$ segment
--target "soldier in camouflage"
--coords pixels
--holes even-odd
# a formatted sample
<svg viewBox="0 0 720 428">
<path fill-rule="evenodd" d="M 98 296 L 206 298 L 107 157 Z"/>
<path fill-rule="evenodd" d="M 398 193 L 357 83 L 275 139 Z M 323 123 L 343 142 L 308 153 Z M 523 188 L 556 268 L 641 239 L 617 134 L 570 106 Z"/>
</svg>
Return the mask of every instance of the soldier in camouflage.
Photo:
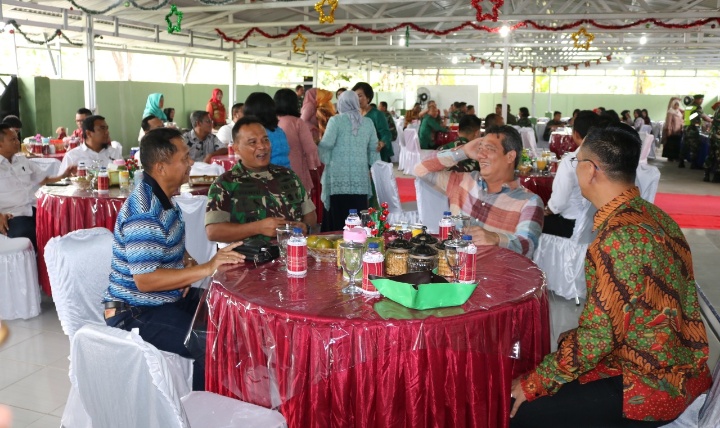
<svg viewBox="0 0 720 428">
<path fill-rule="evenodd" d="M 718 173 L 718 162 L 720 159 L 720 100 L 711 106 L 715 112 L 712 118 L 712 122 L 709 135 L 709 143 L 710 141 L 709 153 L 704 165 L 705 171 L 705 175 L 703 181 L 710 182 L 710 174 L 713 174 L 712 183 L 720 183 L 720 173 Z"/>
<path fill-rule="evenodd" d="M 695 164 L 700 144 L 700 127 L 703 120 L 710 122 L 712 120 L 703 112 L 702 105 L 705 95 L 694 95 L 693 108 L 690 114 L 690 124 L 685 128 L 682 146 L 682 150 L 679 168 L 685 168 L 685 159 L 689 160 L 691 169 L 699 169 Z"/>
<path fill-rule="evenodd" d="M 444 150 L 457 148 L 479 137 L 482 123 L 480 119 L 474 115 L 465 115 L 460 119 L 458 133 L 458 139 L 440 148 Z M 463 172 L 481 171 L 478 161 L 473 159 L 466 159 L 447 169 L 450 171 Z"/>
<path fill-rule="evenodd" d="M 305 233 L 317 223 L 315 207 L 297 175 L 289 169 L 279 166 L 270 164 L 271 145 L 261 121 L 253 117 L 245 117 L 237 121 L 233 129 L 233 147 L 240 160 L 233 168 L 222 175 L 213 183 L 209 190 L 205 221 L 208 240 L 222 242 L 233 242 L 249 238 L 262 238 L 266 240 L 276 236 L 276 228 L 287 224 L 302 228 Z"/>
</svg>

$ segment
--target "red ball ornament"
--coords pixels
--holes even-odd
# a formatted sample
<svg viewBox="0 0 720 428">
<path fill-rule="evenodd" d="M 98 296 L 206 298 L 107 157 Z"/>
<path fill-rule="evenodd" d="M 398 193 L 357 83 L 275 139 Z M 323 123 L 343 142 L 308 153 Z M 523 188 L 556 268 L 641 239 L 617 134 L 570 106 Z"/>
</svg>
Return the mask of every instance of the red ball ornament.
<svg viewBox="0 0 720 428">
<path fill-rule="evenodd" d="M 371 233 L 373 236 L 377 236 L 378 232 L 378 230 L 374 229 L 372 231 L 371 229 Z"/>
<path fill-rule="evenodd" d="M 389 215 L 389 210 L 385 209 L 382 212 L 382 214 L 386 216 Z"/>
<path fill-rule="evenodd" d="M 368 208 L 368 214 L 372 214 L 376 211 L 375 209 L 371 207 L 372 208 Z"/>
<path fill-rule="evenodd" d="M 373 221 L 369 221 L 367 224 L 367 226 L 372 228 L 373 227 L 375 226 L 375 222 Z"/>
<path fill-rule="evenodd" d="M 386 209 L 390 206 L 389 205 L 387 202 L 383 202 L 382 204 L 381 202 L 381 207 L 385 209 Z"/>
<path fill-rule="evenodd" d="M 385 221 L 387 220 L 387 216 L 386 215 L 382 215 L 379 217 L 380 221 Z"/>
<path fill-rule="evenodd" d="M 14 29 L 10 29 L 9 32 L 10 34 L 14 34 L 15 32 L 15 30 Z"/>
</svg>

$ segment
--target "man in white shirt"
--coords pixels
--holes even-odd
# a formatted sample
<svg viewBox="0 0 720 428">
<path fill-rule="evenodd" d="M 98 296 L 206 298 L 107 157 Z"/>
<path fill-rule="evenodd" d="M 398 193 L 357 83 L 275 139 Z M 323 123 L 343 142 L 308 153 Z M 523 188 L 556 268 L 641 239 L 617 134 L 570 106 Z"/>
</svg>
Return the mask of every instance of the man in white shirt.
<svg viewBox="0 0 720 428">
<path fill-rule="evenodd" d="M 233 143 L 232 134 L 232 130 L 236 122 L 243 117 L 243 109 L 244 103 L 237 103 L 232 106 L 231 110 L 232 118 L 232 122 L 223 126 L 218 130 L 217 134 L 217 138 L 224 144 L 229 148 Z"/>
<path fill-rule="evenodd" d="M 75 172 L 75 167 L 68 168 L 60 177 L 47 177 L 42 169 L 22 155 L 18 153 L 20 142 L 16 133 L 6 124 L 0 124 L 0 184 L 0 234 L 6 235 L 11 238 L 20 237 L 27 237 L 36 246 L 35 233 L 35 218 L 33 203 L 35 199 L 34 192 L 36 186 L 54 182 L 66 177 Z"/>
<path fill-rule="evenodd" d="M 110 143 L 109 128 L 104 117 L 97 115 L 93 115 L 84 119 L 82 124 L 84 143 L 66 153 L 61 164 L 60 171 L 64 171 L 71 166 L 76 166 L 82 161 L 88 166 L 95 162 L 102 166 L 107 167 L 114 159 L 122 157 L 112 148 Z"/>
<path fill-rule="evenodd" d="M 191 124 L 193 128 L 189 131 L 183 134 L 183 139 L 188 146 L 190 151 L 190 157 L 196 162 L 200 162 L 211 163 L 212 156 L 219 156 L 226 155 L 228 151 L 227 146 L 218 139 L 212 132 L 212 120 L 206 111 L 196 111 L 191 114 Z"/>
<path fill-rule="evenodd" d="M 558 167 L 553 183 L 551 197 L 545 209 L 545 219 L 543 227 L 543 233 L 569 238 L 572 236 L 575 222 L 583 213 L 589 204 L 582 195 L 579 187 L 575 170 L 572 166 L 570 160 L 577 155 L 583 140 L 591 127 L 601 125 L 600 116 L 589 110 L 585 110 L 578 113 L 573 125 L 573 139 L 578 146 L 577 151 L 566 153 L 563 157 Z"/>
</svg>

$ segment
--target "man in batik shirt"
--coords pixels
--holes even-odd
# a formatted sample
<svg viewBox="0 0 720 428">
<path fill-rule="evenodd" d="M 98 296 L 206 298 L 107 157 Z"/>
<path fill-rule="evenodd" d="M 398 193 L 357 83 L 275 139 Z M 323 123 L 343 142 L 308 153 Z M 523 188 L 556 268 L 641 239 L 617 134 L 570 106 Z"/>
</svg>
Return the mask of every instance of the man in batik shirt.
<svg viewBox="0 0 720 428">
<path fill-rule="evenodd" d="M 256 117 L 248 116 L 237 121 L 233 128 L 233 147 L 240 160 L 233 168 L 222 175 L 212 184 L 209 191 L 205 222 L 208 239 L 212 241 L 225 242 L 232 242 L 250 238 L 262 238 L 268 240 L 276 235 L 276 228 L 288 224 L 295 227 L 301 227 L 304 232 L 317 223 L 315 207 L 297 175 L 289 169 L 270 164 L 271 145 L 262 123 Z"/>
<path fill-rule="evenodd" d="M 459 123 L 458 137 L 455 141 L 440 147 L 442 150 L 456 148 L 466 144 L 470 141 L 480 137 L 480 133 L 482 122 L 476 115 L 464 115 Z M 447 169 L 450 171 L 463 172 L 481 171 L 477 160 L 468 158 Z"/>
<path fill-rule="evenodd" d="M 593 226 L 598 235 L 587 250 L 585 265 L 588 298 L 576 328 L 560 335 L 557 352 L 548 355 L 533 371 L 513 381 L 511 394 L 515 401 L 510 414 L 512 427 L 659 427 L 678 417 L 695 398 L 708 389 L 712 382 L 708 366 L 708 340 L 701 317 L 693 272 L 690 248 L 678 225 L 656 206 L 642 199 L 634 183 L 641 147 L 639 135 L 627 125 L 619 124 L 608 128 L 591 130 L 573 160 L 582 194 L 598 209 Z"/>
<path fill-rule="evenodd" d="M 720 159 L 720 101 L 717 101 L 712 107 L 715 112 L 712 118 L 712 123 L 709 134 L 710 140 L 709 154 L 704 164 L 705 170 L 705 175 L 703 181 L 710 182 L 710 173 L 714 174 L 712 181 L 714 183 L 720 183 L 720 175 L 718 172 L 718 162 Z"/>
</svg>

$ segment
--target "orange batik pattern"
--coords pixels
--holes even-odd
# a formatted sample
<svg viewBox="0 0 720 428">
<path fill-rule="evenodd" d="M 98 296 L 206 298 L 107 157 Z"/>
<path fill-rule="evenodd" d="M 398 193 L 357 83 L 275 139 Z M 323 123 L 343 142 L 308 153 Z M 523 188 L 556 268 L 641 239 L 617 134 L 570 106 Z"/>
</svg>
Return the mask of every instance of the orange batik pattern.
<svg viewBox="0 0 720 428">
<path fill-rule="evenodd" d="M 536 369 L 523 378 L 523 387 L 528 400 L 555 393 L 563 384 L 578 379 L 582 383 L 613 376 L 623 375 L 623 416 L 630 419 L 643 420 L 673 420 L 694 400 L 711 385 L 711 378 L 707 364 L 708 342 L 700 314 L 689 246 L 677 224 L 658 208 L 642 199 L 634 186 L 600 209 L 593 220 L 598 235 L 588 249 L 585 266 L 588 300 L 579 321 L 579 327 L 568 334 L 555 353 L 548 355 Z"/>
</svg>

